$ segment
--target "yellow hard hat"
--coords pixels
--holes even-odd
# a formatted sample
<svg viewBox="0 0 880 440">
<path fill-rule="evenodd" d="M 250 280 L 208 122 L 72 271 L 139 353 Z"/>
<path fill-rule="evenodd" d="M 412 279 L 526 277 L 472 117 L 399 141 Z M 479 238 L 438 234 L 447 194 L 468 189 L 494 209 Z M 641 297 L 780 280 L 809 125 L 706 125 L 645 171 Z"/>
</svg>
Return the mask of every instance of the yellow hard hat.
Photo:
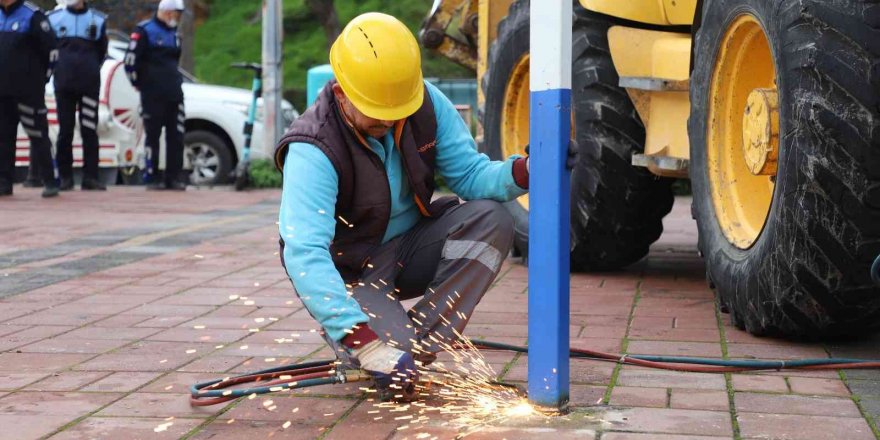
<svg viewBox="0 0 880 440">
<path fill-rule="evenodd" d="M 399 120 L 410 116 L 420 108 L 423 102 L 424 87 L 419 46 L 413 34 L 402 22 L 392 16 L 380 13 L 365 13 L 354 18 L 343 30 L 330 49 L 330 62 L 335 76 L 346 96 L 359 111 L 369 117 L 382 120 Z"/>
</svg>

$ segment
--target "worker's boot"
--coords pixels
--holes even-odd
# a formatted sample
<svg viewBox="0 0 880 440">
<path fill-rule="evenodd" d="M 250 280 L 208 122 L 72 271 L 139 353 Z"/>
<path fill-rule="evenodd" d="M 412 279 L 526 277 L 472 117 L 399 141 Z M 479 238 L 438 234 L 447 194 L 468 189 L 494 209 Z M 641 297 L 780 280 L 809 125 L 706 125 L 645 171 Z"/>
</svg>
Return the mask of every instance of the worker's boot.
<svg viewBox="0 0 880 440">
<path fill-rule="evenodd" d="M 0 181 L 0 196 L 12 196 L 13 194 L 13 186 L 11 182 L 4 181 Z"/>
</svg>

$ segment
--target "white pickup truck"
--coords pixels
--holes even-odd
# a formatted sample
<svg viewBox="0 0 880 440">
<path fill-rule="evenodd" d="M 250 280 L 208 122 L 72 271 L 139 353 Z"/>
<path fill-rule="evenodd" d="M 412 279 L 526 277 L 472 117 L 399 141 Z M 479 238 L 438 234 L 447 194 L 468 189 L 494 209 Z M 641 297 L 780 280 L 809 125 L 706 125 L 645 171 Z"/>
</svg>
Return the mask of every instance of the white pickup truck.
<svg viewBox="0 0 880 440">
<path fill-rule="evenodd" d="M 190 171 L 190 183 L 198 185 L 211 185 L 225 183 L 238 160 L 244 142 L 243 129 L 252 95 L 250 90 L 198 83 L 190 74 L 184 72 L 183 88 L 186 112 L 186 123 L 184 168 Z M 139 92 L 132 87 L 125 74 L 122 60 L 128 44 L 123 35 L 114 32 L 109 44 L 108 56 L 102 67 L 98 133 L 100 141 L 99 155 L 101 179 L 110 185 L 120 182 L 132 184 L 140 182 L 145 161 L 143 125 L 139 113 L 140 100 Z M 20 125 L 16 145 L 16 166 L 22 176 L 29 162 L 29 140 Z M 55 141 L 59 130 L 52 80 L 46 86 L 50 138 Z M 253 135 L 251 159 L 261 159 L 262 132 L 262 100 L 260 100 Z M 82 148 L 77 125 L 73 143 L 74 169 L 82 167 Z M 282 116 L 286 126 L 299 115 L 290 102 L 282 101 Z M 164 160 L 160 160 L 160 168 L 164 167 Z M 249 75 L 244 70 L 241 75 Z"/>
</svg>

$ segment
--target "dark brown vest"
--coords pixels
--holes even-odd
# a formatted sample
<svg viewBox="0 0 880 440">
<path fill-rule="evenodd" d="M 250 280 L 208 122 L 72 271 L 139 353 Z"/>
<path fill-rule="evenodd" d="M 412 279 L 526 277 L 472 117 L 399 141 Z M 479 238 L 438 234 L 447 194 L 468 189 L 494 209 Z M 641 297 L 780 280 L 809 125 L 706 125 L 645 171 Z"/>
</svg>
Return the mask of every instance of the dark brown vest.
<svg viewBox="0 0 880 440">
<path fill-rule="evenodd" d="M 390 219 L 391 197 L 387 174 L 379 156 L 372 151 L 361 135 L 349 126 L 339 108 L 332 90 L 333 81 L 324 87 L 315 103 L 293 122 L 277 146 L 275 153 L 276 167 L 282 171 L 289 144 L 295 142 L 309 143 L 319 148 L 330 160 L 338 176 L 339 187 L 335 209 L 336 219 L 335 237 L 330 246 L 330 252 L 337 269 L 347 283 L 357 280 L 368 260 L 371 251 L 381 244 Z M 397 124 L 394 131 L 396 145 L 401 155 L 404 169 L 417 206 L 424 217 L 439 217 L 447 209 L 457 204 L 457 198 L 447 197 L 431 202 L 435 187 L 434 182 L 437 124 L 434 107 L 426 88 L 423 105 L 413 115 Z"/>
</svg>

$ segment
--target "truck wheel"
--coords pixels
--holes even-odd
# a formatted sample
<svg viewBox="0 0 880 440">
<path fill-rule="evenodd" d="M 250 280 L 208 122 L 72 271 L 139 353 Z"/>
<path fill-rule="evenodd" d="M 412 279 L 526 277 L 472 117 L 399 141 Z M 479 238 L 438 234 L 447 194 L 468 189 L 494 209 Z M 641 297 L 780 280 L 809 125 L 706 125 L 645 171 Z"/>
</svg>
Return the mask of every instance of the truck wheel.
<svg viewBox="0 0 880 440">
<path fill-rule="evenodd" d="M 583 271 L 617 269 L 636 262 L 646 255 L 649 247 L 662 233 L 662 220 L 672 207 L 671 179 L 657 178 L 646 169 L 630 165 L 632 154 L 644 151 L 645 130 L 625 89 L 618 87 L 619 79 L 609 53 L 607 31 L 614 23 L 613 19 L 589 12 L 576 5 L 573 32 L 572 98 L 574 134 L 581 149 L 581 159 L 571 174 L 571 269 Z M 508 16 L 499 23 L 497 37 L 489 52 L 489 67 L 482 81 L 485 103 L 482 119 L 485 132 L 481 150 L 495 160 L 524 153 L 523 148 L 529 141 L 529 0 L 519 0 L 511 4 Z M 527 196 L 506 204 L 515 219 L 515 247 L 526 257 L 528 249 L 528 200 Z"/>
<path fill-rule="evenodd" d="M 695 42 L 695 69 L 691 78 L 689 134 L 691 145 L 691 173 L 694 195 L 693 209 L 699 230 L 699 247 L 706 260 L 708 276 L 724 307 L 729 308 L 734 324 L 754 334 L 814 337 L 859 333 L 880 326 L 880 289 L 870 282 L 870 265 L 880 251 L 880 26 L 880 4 L 863 0 L 841 0 L 833 4 L 817 0 L 707 0 Z"/>
<path fill-rule="evenodd" d="M 189 179 L 191 184 L 208 186 L 226 183 L 233 166 L 230 150 L 222 138 L 209 131 L 201 130 L 186 132 L 184 139 L 185 149 L 185 163 L 190 170 Z"/>
</svg>

